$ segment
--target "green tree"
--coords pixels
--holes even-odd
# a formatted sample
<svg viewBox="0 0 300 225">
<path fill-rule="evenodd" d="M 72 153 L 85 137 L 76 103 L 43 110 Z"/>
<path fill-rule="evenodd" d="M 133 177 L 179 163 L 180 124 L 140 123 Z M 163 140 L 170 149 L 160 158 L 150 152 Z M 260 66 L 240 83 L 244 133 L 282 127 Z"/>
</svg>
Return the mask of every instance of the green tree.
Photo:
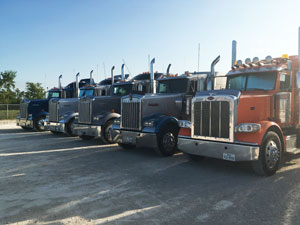
<svg viewBox="0 0 300 225">
<path fill-rule="evenodd" d="M 45 97 L 45 93 L 46 93 L 44 89 L 41 85 L 41 83 L 26 82 L 26 86 L 25 97 L 29 99 L 43 99 Z"/>
<path fill-rule="evenodd" d="M 16 94 L 14 90 L 15 86 L 15 82 L 14 80 L 16 76 L 17 71 L 5 71 L 0 73 L 0 103 L 5 104 L 7 104 L 12 103 L 16 101 Z"/>
</svg>

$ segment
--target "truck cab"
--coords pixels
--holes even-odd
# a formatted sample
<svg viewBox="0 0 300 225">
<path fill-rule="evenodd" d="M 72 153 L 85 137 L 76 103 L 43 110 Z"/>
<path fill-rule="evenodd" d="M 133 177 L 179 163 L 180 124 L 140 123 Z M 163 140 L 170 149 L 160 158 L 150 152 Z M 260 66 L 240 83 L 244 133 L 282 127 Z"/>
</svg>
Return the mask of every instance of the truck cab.
<svg viewBox="0 0 300 225">
<path fill-rule="evenodd" d="M 83 139 L 87 140 L 95 138 L 101 138 L 104 143 L 115 143 L 114 135 L 112 135 L 111 129 L 114 119 L 118 118 L 120 117 L 121 107 L 120 101 L 123 96 L 130 94 L 138 94 L 143 95 L 150 90 L 150 82 L 149 84 L 150 74 L 145 72 L 142 79 L 140 74 L 136 76 L 132 79 L 127 81 L 122 79 L 121 81 L 112 84 L 110 94 L 109 96 L 101 96 L 81 98 L 79 101 L 79 106 L 78 108 L 79 114 L 76 118 L 75 123 L 74 132 Z M 162 73 L 157 73 L 155 75 L 157 79 Z"/>
<path fill-rule="evenodd" d="M 54 98 L 58 99 L 61 98 L 65 98 L 74 96 L 74 90 L 69 88 L 64 90 L 61 87 L 61 80 L 62 76 L 59 76 L 59 87 L 57 88 L 50 89 L 47 94 L 47 98 L 45 99 L 29 100 L 31 99 L 23 99 L 20 103 L 20 111 L 17 117 L 16 122 L 17 125 L 26 130 L 32 130 L 34 129 L 38 131 L 44 131 L 45 129 L 44 125 L 45 119 L 48 114 L 48 104 L 50 100 L 50 99 Z M 71 82 L 68 86 L 72 86 Z"/>
<path fill-rule="evenodd" d="M 189 155 L 191 159 L 199 159 L 205 157 L 210 157 L 233 161 L 251 161 L 253 169 L 258 175 L 268 176 L 274 174 L 278 169 L 283 159 L 284 153 L 291 152 L 299 152 L 300 143 L 299 116 L 299 87 L 296 81 L 300 79 L 297 73 L 299 67 L 298 60 L 298 56 L 293 56 L 283 55 L 282 57 L 274 58 L 267 56 L 265 60 L 260 60 L 256 57 L 251 61 L 248 57 L 244 63 L 240 60 L 233 66 L 231 71 L 228 72 L 226 90 L 217 90 L 198 93 L 192 100 L 192 111 L 191 120 L 188 121 L 184 120 L 180 121 L 181 128 L 179 133 L 178 144 L 178 148 Z"/>
<path fill-rule="evenodd" d="M 165 156 L 169 156 L 173 154 L 177 151 L 177 137 L 179 128 L 178 121 L 190 118 L 191 111 L 190 107 L 192 97 L 199 91 L 203 91 L 207 89 L 206 81 L 210 78 L 211 71 L 206 72 L 187 72 L 179 76 L 168 74 L 157 80 L 157 88 L 155 93 L 143 95 L 134 95 L 124 96 L 121 101 L 121 117 L 115 120 L 113 128 L 118 134 L 118 143 L 122 148 L 145 147 L 150 147 L 156 150 L 159 155 Z M 225 77 L 220 73 L 213 72 L 215 77 L 213 84 L 213 88 L 225 88 Z M 213 63 L 213 68 L 219 60 L 219 56 Z"/>
</svg>

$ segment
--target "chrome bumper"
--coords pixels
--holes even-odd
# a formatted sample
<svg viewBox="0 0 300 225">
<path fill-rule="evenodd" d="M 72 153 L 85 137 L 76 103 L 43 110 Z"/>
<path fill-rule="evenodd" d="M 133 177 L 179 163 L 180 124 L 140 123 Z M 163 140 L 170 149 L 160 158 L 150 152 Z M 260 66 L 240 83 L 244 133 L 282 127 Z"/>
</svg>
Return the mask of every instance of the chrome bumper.
<svg viewBox="0 0 300 225">
<path fill-rule="evenodd" d="M 16 124 L 18 126 L 32 128 L 34 128 L 33 123 L 33 121 L 32 120 L 22 119 L 17 119 Z"/>
<path fill-rule="evenodd" d="M 117 142 L 120 143 L 135 145 L 137 147 L 144 147 L 157 148 L 157 137 L 155 133 L 144 133 L 132 131 L 126 131 L 120 130 L 120 133 Z"/>
<path fill-rule="evenodd" d="M 87 135 L 88 136 L 101 137 L 101 126 L 88 125 L 84 124 L 74 124 L 74 133 L 78 135 L 79 136 Z"/>
<path fill-rule="evenodd" d="M 178 149 L 189 154 L 197 155 L 215 158 L 232 161 L 250 161 L 257 160 L 259 155 L 259 146 L 255 145 L 251 146 L 252 145 L 245 145 L 233 143 L 216 142 L 200 140 L 188 138 L 178 137 Z"/>
<path fill-rule="evenodd" d="M 52 122 L 46 122 L 45 127 L 46 131 L 47 130 L 58 132 L 65 133 L 65 125 L 64 123 Z"/>
</svg>

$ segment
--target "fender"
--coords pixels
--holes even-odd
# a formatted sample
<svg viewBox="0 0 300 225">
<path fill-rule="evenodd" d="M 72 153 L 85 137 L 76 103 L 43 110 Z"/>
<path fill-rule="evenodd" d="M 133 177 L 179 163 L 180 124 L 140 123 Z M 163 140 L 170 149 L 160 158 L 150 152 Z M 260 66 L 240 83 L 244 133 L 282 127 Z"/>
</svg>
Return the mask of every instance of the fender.
<svg viewBox="0 0 300 225">
<path fill-rule="evenodd" d="M 45 111 L 41 111 L 43 112 L 35 113 L 32 115 L 32 120 L 38 119 L 39 117 L 44 116 L 46 117 L 48 114 L 49 113 Z"/>
<path fill-rule="evenodd" d="M 65 123 L 66 124 L 70 122 L 70 120 L 76 118 L 74 117 L 79 115 L 78 112 L 73 112 L 65 118 L 63 119 L 65 120 L 61 120 L 58 122 L 63 123 Z"/>
<path fill-rule="evenodd" d="M 101 126 L 105 124 L 107 121 L 112 119 L 119 118 L 121 115 L 117 113 L 113 113 L 109 112 L 105 114 L 104 114 L 100 121 L 99 120 L 99 125 L 101 125 Z"/>
<path fill-rule="evenodd" d="M 142 132 L 149 133 L 158 133 L 165 127 L 170 124 L 172 124 L 177 127 L 179 128 L 178 122 L 177 118 L 176 118 L 172 116 L 168 116 L 164 114 L 157 113 L 143 119 L 142 123 L 143 125 L 145 121 L 153 120 L 154 122 L 154 126 L 152 127 L 147 127 L 143 126 Z"/>
<path fill-rule="evenodd" d="M 242 142 L 253 143 L 257 143 L 255 144 L 261 145 L 264 137 L 266 133 L 270 130 L 275 131 L 279 136 L 282 141 L 283 145 L 285 146 L 283 135 L 283 133 L 281 129 L 278 125 L 278 124 L 272 121 L 262 121 L 258 123 L 261 125 L 261 129 L 257 132 L 251 133 L 235 133 L 235 140 Z"/>
</svg>

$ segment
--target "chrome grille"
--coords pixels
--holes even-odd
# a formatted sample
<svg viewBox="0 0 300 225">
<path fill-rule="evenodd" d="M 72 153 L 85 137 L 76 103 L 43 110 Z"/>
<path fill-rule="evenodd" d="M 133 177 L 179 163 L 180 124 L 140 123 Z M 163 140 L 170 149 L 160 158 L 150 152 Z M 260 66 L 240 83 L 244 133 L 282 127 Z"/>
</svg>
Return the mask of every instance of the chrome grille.
<svg viewBox="0 0 300 225">
<path fill-rule="evenodd" d="M 78 120 L 79 123 L 91 123 L 91 112 L 92 102 L 90 100 L 84 99 L 82 100 L 80 100 L 78 106 L 79 119 Z"/>
<path fill-rule="evenodd" d="M 22 118 L 26 119 L 28 116 L 28 103 L 22 102 L 24 103 L 20 103 L 20 118 Z"/>
<path fill-rule="evenodd" d="M 197 136 L 211 137 L 215 138 L 230 139 L 230 103 L 227 101 L 205 101 L 201 102 L 194 102 L 194 114 L 193 118 L 194 122 L 194 135 Z"/>
<path fill-rule="evenodd" d="M 49 121 L 53 122 L 57 122 L 58 120 L 58 106 L 59 108 L 58 101 L 56 100 L 50 100 L 49 103 Z"/>
<path fill-rule="evenodd" d="M 121 128 L 132 130 L 137 130 L 141 129 L 141 104 L 140 99 L 134 99 L 126 98 L 122 100 L 121 111 Z"/>
</svg>

